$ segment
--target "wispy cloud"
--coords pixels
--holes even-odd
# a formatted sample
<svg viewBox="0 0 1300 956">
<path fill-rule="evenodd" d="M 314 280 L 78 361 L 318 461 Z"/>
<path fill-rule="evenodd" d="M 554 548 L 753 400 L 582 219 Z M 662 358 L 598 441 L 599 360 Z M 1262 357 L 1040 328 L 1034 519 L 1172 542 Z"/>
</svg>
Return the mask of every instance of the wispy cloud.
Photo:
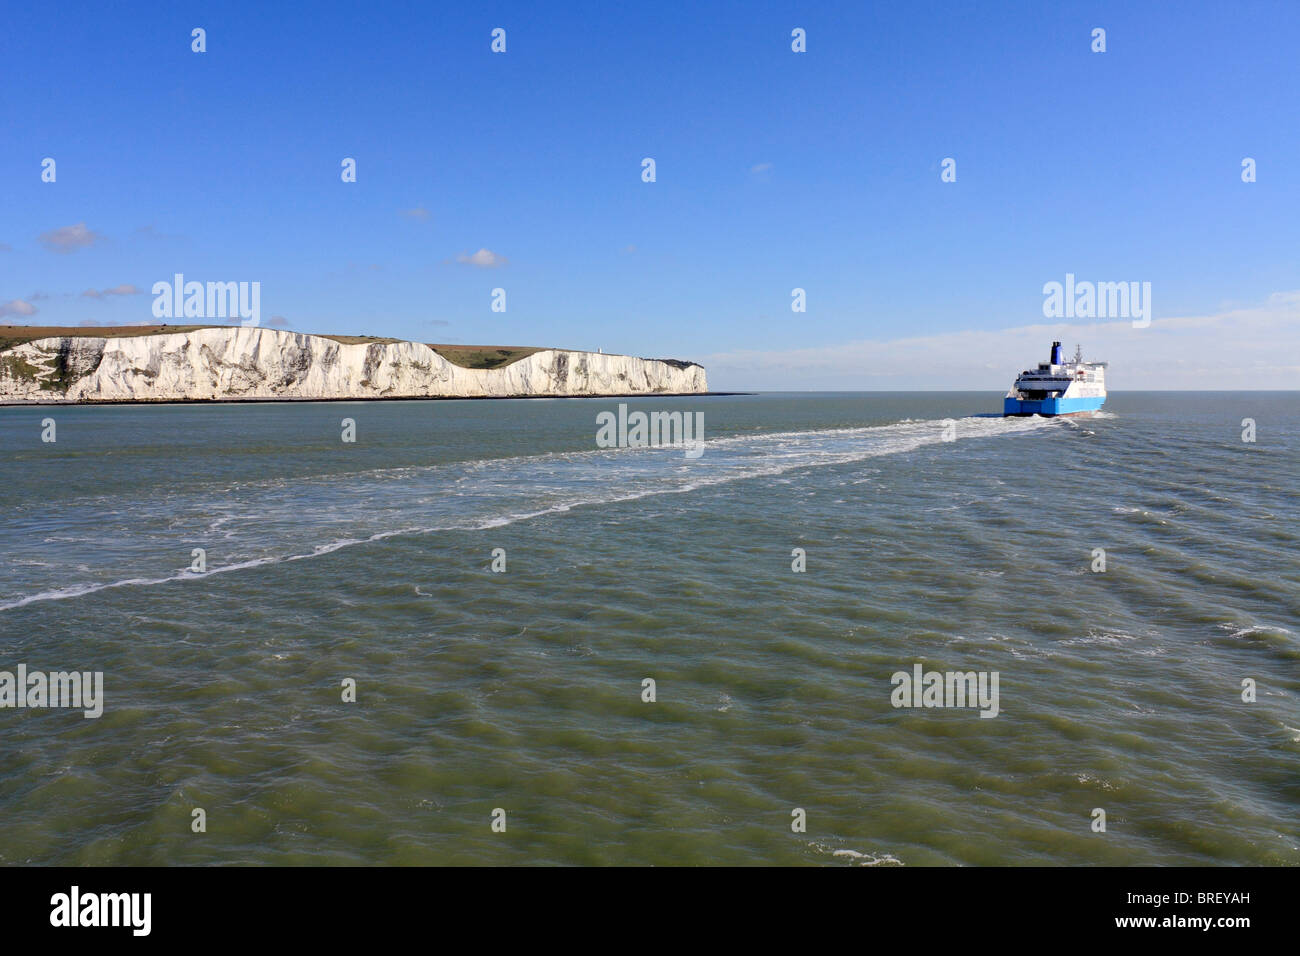
<svg viewBox="0 0 1300 956">
<path fill-rule="evenodd" d="M 101 299 L 108 296 L 123 296 L 143 294 L 143 290 L 136 287 L 132 284 L 122 284 L 112 288 L 101 290 L 89 289 L 80 294 L 81 296 L 96 299 Z"/>
<path fill-rule="evenodd" d="M 422 204 L 413 208 L 400 210 L 400 214 L 404 217 L 420 221 L 426 221 L 430 218 L 431 214 Z"/>
<path fill-rule="evenodd" d="M 463 254 L 457 257 L 458 262 L 482 268 L 493 268 L 505 265 L 508 260 L 485 248 L 482 248 L 472 255 Z"/>
<path fill-rule="evenodd" d="M 66 254 L 82 248 L 87 248 L 106 237 L 88 228 L 84 222 L 73 225 L 63 227 L 45 232 L 39 235 L 38 240 L 50 250 L 59 253 Z"/>
<path fill-rule="evenodd" d="M 767 162 L 762 162 L 754 165 L 750 167 L 750 173 L 756 176 L 764 175 L 771 172 L 774 167 L 773 163 Z"/>
<path fill-rule="evenodd" d="M 0 317 L 12 315 L 21 316 L 30 316 L 39 311 L 36 307 L 21 299 L 15 299 L 7 303 L 0 305 Z"/>
<path fill-rule="evenodd" d="M 712 386 L 725 388 L 838 389 L 895 388 L 1007 389 L 1015 373 L 1045 359 L 1050 342 L 1080 343 L 1087 359 L 1109 362 L 1108 386 L 1113 390 L 1174 389 L 1293 389 L 1300 380 L 1300 291 L 1277 293 L 1261 304 L 1228 309 L 1208 316 L 1155 318 L 1147 328 L 1134 328 L 1129 320 L 1071 324 L 1036 324 L 998 330 L 967 330 L 933 335 L 859 341 L 785 350 L 737 350 L 703 357 Z"/>
</svg>

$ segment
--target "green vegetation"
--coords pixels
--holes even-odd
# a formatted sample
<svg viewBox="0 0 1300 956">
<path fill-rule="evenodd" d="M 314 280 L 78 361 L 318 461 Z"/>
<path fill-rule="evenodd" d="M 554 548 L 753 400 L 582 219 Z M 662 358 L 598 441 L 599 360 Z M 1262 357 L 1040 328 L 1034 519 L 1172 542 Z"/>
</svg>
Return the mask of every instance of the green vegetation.
<svg viewBox="0 0 1300 956">
<path fill-rule="evenodd" d="M 107 338 L 185 333 L 205 328 L 237 328 L 230 325 L 160 325 L 58 327 L 54 326 L 0 326 L 0 352 L 42 338 L 94 337 Z M 505 367 L 541 350 L 539 347 L 518 347 L 430 344 L 430 348 L 455 365 L 471 369 L 493 369 Z M 318 336 L 348 345 L 367 344 L 393 344 L 405 341 L 397 338 L 376 336 L 327 334 Z"/>
<path fill-rule="evenodd" d="M 36 382 L 39 377 L 40 369 L 19 356 L 15 355 L 0 355 L 0 367 L 4 368 L 8 377 L 29 382 Z"/>
<path fill-rule="evenodd" d="M 0 325 L 0 351 L 43 338 L 62 337 L 123 337 L 158 334 L 184 333 L 204 328 L 226 328 L 230 326 L 204 325 L 147 325 L 125 326 L 83 326 L 73 327 Z"/>
<path fill-rule="evenodd" d="M 466 345 L 425 344 L 450 362 L 461 367 L 475 369 L 488 369 L 504 367 L 542 349 L 535 347 L 509 347 Z M 396 344 L 406 340 L 388 337 L 324 334 L 320 336 L 343 344 Z"/>
<path fill-rule="evenodd" d="M 453 364 L 469 369 L 493 369 L 509 365 L 541 350 L 536 347 L 503 347 L 481 346 L 439 345 L 430 344 L 429 347 Z"/>
<path fill-rule="evenodd" d="M 67 364 L 67 356 L 61 353 L 55 357 L 54 367 L 43 367 L 35 365 L 16 355 L 0 355 L 0 367 L 6 370 L 12 378 L 37 384 L 40 390 L 65 393 L 75 380 Z"/>
</svg>

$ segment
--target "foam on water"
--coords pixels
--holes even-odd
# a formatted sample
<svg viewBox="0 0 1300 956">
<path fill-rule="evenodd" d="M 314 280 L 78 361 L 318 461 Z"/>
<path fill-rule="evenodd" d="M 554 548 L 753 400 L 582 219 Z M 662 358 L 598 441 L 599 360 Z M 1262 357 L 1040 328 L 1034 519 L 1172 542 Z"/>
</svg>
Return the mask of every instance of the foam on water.
<svg viewBox="0 0 1300 956">
<path fill-rule="evenodd" d="M 689 461 L 680 449 L 593 449 L 594 413 L 612 402 L 467 403 L 60 409 L 59 444 L 43 446 L 29 410 L 0 410 L 0 666 L 104 671 L 109 705 L 95 728 L 77 714 L 9 714 L 0 776 L 1 860 L 74 864 L 413 864 L 1152 865 L 1300 863 L 1294 770 L 1300 735 L 1300 431 L 1293 395 L 1112 396 L 1116 415 L 1070 421 L 958 417 L 1000 405 L 1000 396 L 928 393 L 643 399 L 640 407 L 703 408 L 708 425 L 705 456 Z M 919 662 L 940 671 L 1000 673 L 1000 714 L 893 708 L 890 674 Z M 173 840 L 199 802 L 228 809 L 203 841 Z M 1122 817 L 1105 841 L 1088 837 L 1089 810 L 1102 805 Z M 486 825 L 491 807 L 506 806 L 523 839 L 503 840 Z M 1259 445 L 1243 446 L 1237 424 L 1248 415 L 1261 423 Z M 339 443 L 340 414 L 358 415 L 359 442 Z M 358 679 L 358 706 L 340 705 L 340 679 Z M 790 833 L 790 808 L 807 808 L 809 835 Z M 490 551 L 507 549 L 510 573 L 492 574 Z M 185 571 L 195 547 L 207 549 L 205 574 Z M 644 677 L 657 680 L 657 703 L 641 701 Z M 1257 700 L 1242 701 L 1244 677 L 1257 682 Z M 1107 551 L 1105 574 L 1092 569 L 1096 547 Z"/>
<path fill-rule="evenodd" d="M 77 564 L 45 565 L 51 580 L 67 581 L 97 544 L 106 552 L 104 562 L 89 572 L 100 579 L 46 588 L 0 600 L 0 612 L 37 602 L 77 598 L 108 589 L 189 582 L 277 563 L 320 557 L 341 549 L 400 536 L 496 528 L 578 508 L 628 502 L 656 495 L 686 493 L 726 483 L 783 475 L 798 469 L 841 465 L 945 443 L 945 427 L 956 426 L 950 446 L 966 440 L 1027 434 L 1056 426 L 1061 421 L 1031 417 L 898 422 L 883 426 L 738 435 L 707 440 L 701 458 L 685 459 L 681 448 L 615 448 L 490 459 L 446 465 L 378 469 L 298 480 L 240 481 L 177 492 L 162 502 L 113 500 L 119 511 L 131 516 L 126 522 L 105 524 L 105 497 L 66 503 L 61 523 L 77 531 L 59 538 L 74 545 Z M 175 568 L 148 575 L 114 576 L 113 567 L 157 565 L 157 526 L 205 546 L 219 533 L 221 553 L 238 557 L 200 572 Z M 348 533 L 319 542 L 319 535 L 341 524 Z M 23 564 L 37 568 L 34 557 Z"/>
</svg>

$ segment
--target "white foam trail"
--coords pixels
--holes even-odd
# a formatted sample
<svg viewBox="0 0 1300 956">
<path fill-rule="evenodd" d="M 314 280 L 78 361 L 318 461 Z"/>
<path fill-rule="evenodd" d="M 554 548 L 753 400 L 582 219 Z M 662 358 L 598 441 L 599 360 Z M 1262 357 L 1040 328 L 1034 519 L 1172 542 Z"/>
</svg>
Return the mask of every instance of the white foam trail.
<svg viewBox="0 0 1300 956">
<path fill-rule="evenodd" d="M 855 428 L 748 434 L 706 440 L 703 458 L 683 460 L 680 448 L 630 448 L 585 450 L 472 461 L 452 465 L 412 466 L 300 479 L 296 486 L 320 485 L 337 488 L 350 482 L 401 479 L 404 486 L 412 477 L 443 473 L 458 468 L 470 468 L 479 473 L 557 464 L 571 467 L 601 460 L 611 464 L 641 463 L 648 466 L 640 475 L 621 472 L 610 476 L 616 488 L 638 478 L 654 478 L 641 489 L 612 494 L 603 486 L 594 494 L 560 502 L 539 509 L 488 517 L 476 521 L 405 527 L 358 537 L 342 537 L 303 552 L 252 558 L 198 572 L 183 570 L 172 574 L 83 584 L 41 591 L 0 604 L 0 612 L 39 602 L 70 599 L 106 590 L 131 586 L 151 586 L 206 578 L 247 569 L 318 557 L 344 548 L 400 536 L 496 528 L 581 507 L 623 503 L 657 495 L 688 492 L 731 482 L 779 475 L 802 468 L 851 463 L 883 455 L 896 454 L 943 442 L 943 427 L 954 420 L 958 426 L 953 441 L 1030 432 L 1058 423 L 1061 419 L 991 417 L 932 421 L 906 421 L 890 425 Z M 259 505 L 265 502 L 266 482 L 242 482 L 232 485 L 247 494 L 258 485 L 263 486 L 254 498 Z M 663 474 L 664 464 L 675 465 L 672 475 Z M 284 479 L 274 480 L 278 491 L 286 486 Z M 667 478 L 678 479 L 679 485 L 663 484 Z M 593 469 L 585 469 L 579 476 L 589 478 Z M 233 519 L 233 515 L 219 519 L 221 525 Z M 521 473 L 516 480 L 530 480 Z"/>
<path fill-rule="evenodd" d="M 868 854 L 849 849 L 833 850 L 832 857 L 846 857 L 855 861 L 862 861 L 857 865 L 865 866 L 888 865 L 903 865 L 901 861 L 892 854 Z"/>
<path fill-rule="evenodd" d="M 316 557 L 336 551 L 348 546 L 408 534 L 420 533 L 428 529 L 412 528 L 374 534 L 365 539 L 341 539 L 318 546 L 308 553 L 264 557 L 212 568 L 203 572 L 183 571 L 170 575 L 151 578 L 133 578 L 40 592 L 0 606 L 0 612 L 39 601 L 65 599 L 109 589 L 133 585 L 156 585 L 179 581 L 196 580 L 245 569 Z"/>
</svg>

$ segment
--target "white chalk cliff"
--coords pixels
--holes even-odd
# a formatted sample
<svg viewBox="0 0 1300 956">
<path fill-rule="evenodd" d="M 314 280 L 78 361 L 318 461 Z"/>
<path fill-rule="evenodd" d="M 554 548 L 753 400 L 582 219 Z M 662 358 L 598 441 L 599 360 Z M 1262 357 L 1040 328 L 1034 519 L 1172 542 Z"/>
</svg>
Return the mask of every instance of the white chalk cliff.
<svg viewBox="0 0 1300 956">
<path fill-rule="evenodd" d="M 0 351 L 0 402 L 39 402 L 368 399 L 415 397 L 512 397 L 699 393 L 707 391 L 705 369 L 693 363 L 584 352 L 542 350 L 496 369 L 471 369 L 454 364 L 426 345 L 412 342 L 345 344 L 320 336 L 256 327 L 231 326 L 173 333 L 115 337 L 76 336 L 38 339 Z"/>
</svg>

